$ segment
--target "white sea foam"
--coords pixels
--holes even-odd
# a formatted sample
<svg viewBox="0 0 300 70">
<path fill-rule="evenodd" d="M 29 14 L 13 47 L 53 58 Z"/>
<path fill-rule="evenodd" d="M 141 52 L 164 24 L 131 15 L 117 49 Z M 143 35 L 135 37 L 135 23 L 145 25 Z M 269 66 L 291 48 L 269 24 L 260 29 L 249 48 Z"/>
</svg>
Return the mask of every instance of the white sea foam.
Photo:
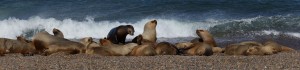
<svg viewBox="0 0 300 70">
<path fill-rule="evenodd" d="M 51 34 L 52 34 L 52 30 L 53 28 L 57 28 L 61 30 L 64 34 L 65 38 L 72 39 L 76 39 L 84 37 L 102 38 L 106 36 L 110 30 L 111 29 L 120 25 L 125 25 L 130 24 L 131 26 L 132 24 L 135 29 L 135 36 L 137 35 L 142 33 L 143 31 L 144 24 L 151 20 L 155 19 L 155 18 L 148 19 L 144 19 L 136 22 L 137 23 L 130 23 L 106 21 L 94 21 L 93 18 L 88 18 L 87 17 L 85 21 L 80 21 L 69 19 L 58 20 L 54 18 L 47 18 L 34 17 L 27 19 L 7 18 L 9 19 L 0 20 L 0 37 L 9 38 L 13 38 L 14 40 L 15 36 L 17 36 L 21 34 L 25 34 L 25 32 L 30 32 L 27 30 L 41 29 L 45 29 L 45 31 L 47 31 Z M 158 21 L 157 30 L 157 36 L 160 37 L 172 38 L 175 37 L 194 37 L 196 36 L 195 31 L 197 29 L 206 29 L 219 23 L 218 21 L 211 19 L 201 22 L 181 22 L 176 20 L 168 19 L 156 19 Z M 130 35 L 126 36 L 129 38 L 133 38 L 134 36 L 128 36 Z"/>
<path fill-rule="evenodd" d="M 274 30 L 266 30 L 262 31 L 264 33 L 262 34 L 271 35 L 275 35 L 284 34 L 296 37 L 300 38 L 300 33 L 296 32 L 282 32 Z"/>
</svg>

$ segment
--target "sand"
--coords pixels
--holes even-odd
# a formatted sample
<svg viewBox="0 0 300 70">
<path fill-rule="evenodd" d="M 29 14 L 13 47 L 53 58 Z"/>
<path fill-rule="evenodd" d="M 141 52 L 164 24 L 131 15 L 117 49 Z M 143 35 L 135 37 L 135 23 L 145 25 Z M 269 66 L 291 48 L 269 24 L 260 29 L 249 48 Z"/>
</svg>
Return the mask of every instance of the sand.
<svg viewBox="0 0 300 70">
<path fill-rule="evenodd" d="M 18 69 L 25 70 L 55 70 L 59 69 L 68 70 L 103 70 L 101 69 L 110 70 L 138 70 L 151 69 L 158 70 L 156 69 L 181 70 L 187 70 L 187 69 L 191 70 L 214 69 L 218 70 L 220 69 L 224 70 L 233 69 L 260 69 L 275 70 L 279 69 L 298 70 L 300 69 L 300 54 L 298 50 L 294 52 L 284 53 L 280 53 L 272 55 L 264 56 L 227 56 L 222 53 L 218 54 L 215 54 L 211 56 L 192 56 L 170 55 L 144 56 L 104 56 L 92 55 L 82 54 L 68 55 L 61 53 L 56 53 L 49 56 L 33 55 L 35 56 L 23 56 L 20 54 L 8 54 L 5 56 L 0 57 L 0 70 L 14 70 Z"/>
</svg>

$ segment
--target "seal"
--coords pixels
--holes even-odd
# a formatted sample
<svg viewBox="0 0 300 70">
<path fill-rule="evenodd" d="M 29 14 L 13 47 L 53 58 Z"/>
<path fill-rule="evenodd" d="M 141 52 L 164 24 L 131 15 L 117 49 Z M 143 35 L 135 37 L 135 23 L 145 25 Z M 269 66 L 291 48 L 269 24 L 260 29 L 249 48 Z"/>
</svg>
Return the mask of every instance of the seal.
<svg viewBox="0 0 300 70">
<path fill-rule="evenodd" d="M 31 41 L 26 40 L 22 35 L 21 36 L 17 36 L 17 40 L 10 39 L 6 38 L 0 38 L 0 55 L 4 56 L 5 53 L 20 53 L 24 55 L 25 56 L 33 55 L 35 53 L 35 49 L 32 43 L 31 42 Z"/>
<path fill-rule="evenodd" d="M 57 28 L 53 28 L 52 33 L 53 31 L 54 36 L 62 38 L 64 38 L 64 34 L 58 29 Z"/>
<path fill-rule="evenodd" d="M 207 30 L 199 29 L 195 31 L 197 32 L 196 33 L 200 38 L 200 39 L 204 40 L 202 41 L 212 46 L 213 47 L 217 47 L 217 45 L 213 37 Z M 201 41 L 202 40 L 200 40 L 200 41 Z"/>
<path fill-rule="evenodd" d="M 110 31 L 107 36 L 107 39 L 111 41 L 112 43 L 116 44 L 121 43 L 125 44 L 126 37 L 129 33 L 129 35 L 134 35 L 134 27 L 131 25 L 121 25 L 119 26 L 114 28 L 110 30 Z"/>
<path fill-rule="evenodd" d="M 35 47 L 37 52 L 39 53 L 43 53 L 45 55 L 49 55 L 56 52 L 68 52 L 66 53 L 71 54 L 84 53 L 85 47 L 84 45 L 78 42 L 71 41 L 67 39 L 62 38 L 51 35 L 48 32 L 44 31 L 43 31 L 38 33 L 33 36 L 33 43 Z"/>
<path fill-rule="evenodd" d="M 157 21 L 155 20 L 154 20 L 147 22 L 144 26 L 144 30 L 142 34 L 141 34 L 143 38 L 144 41 L 148 41 L 154 43 L 156 43 L 157 38 L 156 27 L 157 25 Z M 138 36 L 134 38 L 132 42 L 137 43 L 137 41 L 136 41 Z"/>
<path fill-rule="evenodd" d="M 152 56 L 157 55 L 157 54 L 154 48 L 154 44 L 141 44 L 143 45 L 139 45 L 134 48 L 133 49 L 130 53 L 129 55 L 132 56 Z"/>
<path fill-rule="evenodd" d="M 168 42 L 161 42 L 159 43 L 155 46 L 155 50 L 158 55 L 174 55 L 178 54 L 178 49 L 175 47 L 176 46 Z"/>
<path fill-rule="evenodd" d="M 191 46 L 191 47 L 184 51 L 183 54 L 185 55 L 189 55 L 196 56 L 194 55 L 202 56 L 203 55 L 208 56 L 213 55 L 213 51 L 211 46 L 209 44 L 198 42 L 200 43 L 195 43 L 192 45 Z"/>
</svg>

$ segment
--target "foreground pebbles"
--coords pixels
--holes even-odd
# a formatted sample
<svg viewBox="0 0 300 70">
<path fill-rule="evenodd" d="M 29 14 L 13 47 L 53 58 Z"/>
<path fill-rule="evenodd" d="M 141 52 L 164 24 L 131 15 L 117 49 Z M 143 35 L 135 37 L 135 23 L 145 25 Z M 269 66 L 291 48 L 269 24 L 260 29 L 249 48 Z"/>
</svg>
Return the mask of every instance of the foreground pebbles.
<svg viewBox="0 0 300 70">
<path fill-rule="evenodd" d="M 225 70 L 232 69 L 268 69 L 272 70 L 275 69 L 279 69 L 300 70 L 300 54 L 298 50 L 297 52 L 281 53 L 273 55 L 263 56 L 227 56 L 223 54 L 215 54 L 211 56 L 191 56 L 169 55 L 147 56 L 106 56 L 90 55 L 82 54 L 70 55 L 66 55 L 62 53 L 55 54 L 48 56 L 35 55 L 33 56 L 23 56 L 20 54 L 8 54 L 5 56 L 0 57 L 0 70 L 10 70 L 15 69 L 30 70 L 51 69 L 49 70 L 56 69 L 54 70 L 60 69 L 83 70 L 88 70 L 93 69 L 91 70 L 107 69 L 111 70 L 112 69 L 123 69 L 127 70 L 138 69 L 138 70 L 145 69 L 158 69 L 185 70 L 190 69 L 194 70 L 205 69 L 227 69 Z"/>
</svg>

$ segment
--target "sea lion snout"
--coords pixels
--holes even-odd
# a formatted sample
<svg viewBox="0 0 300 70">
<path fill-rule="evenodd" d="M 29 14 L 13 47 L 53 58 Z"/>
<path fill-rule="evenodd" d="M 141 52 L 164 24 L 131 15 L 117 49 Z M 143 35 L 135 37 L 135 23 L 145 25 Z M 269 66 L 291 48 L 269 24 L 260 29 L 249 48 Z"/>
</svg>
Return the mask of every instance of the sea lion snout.
<svg viewBox="0 0 300 70">
<path fill-rule="evenodd" d="M 153 23 L 157 24 L 157 21 L 156 20 L 152 20 L 151 23 Z"/>
</svg>

